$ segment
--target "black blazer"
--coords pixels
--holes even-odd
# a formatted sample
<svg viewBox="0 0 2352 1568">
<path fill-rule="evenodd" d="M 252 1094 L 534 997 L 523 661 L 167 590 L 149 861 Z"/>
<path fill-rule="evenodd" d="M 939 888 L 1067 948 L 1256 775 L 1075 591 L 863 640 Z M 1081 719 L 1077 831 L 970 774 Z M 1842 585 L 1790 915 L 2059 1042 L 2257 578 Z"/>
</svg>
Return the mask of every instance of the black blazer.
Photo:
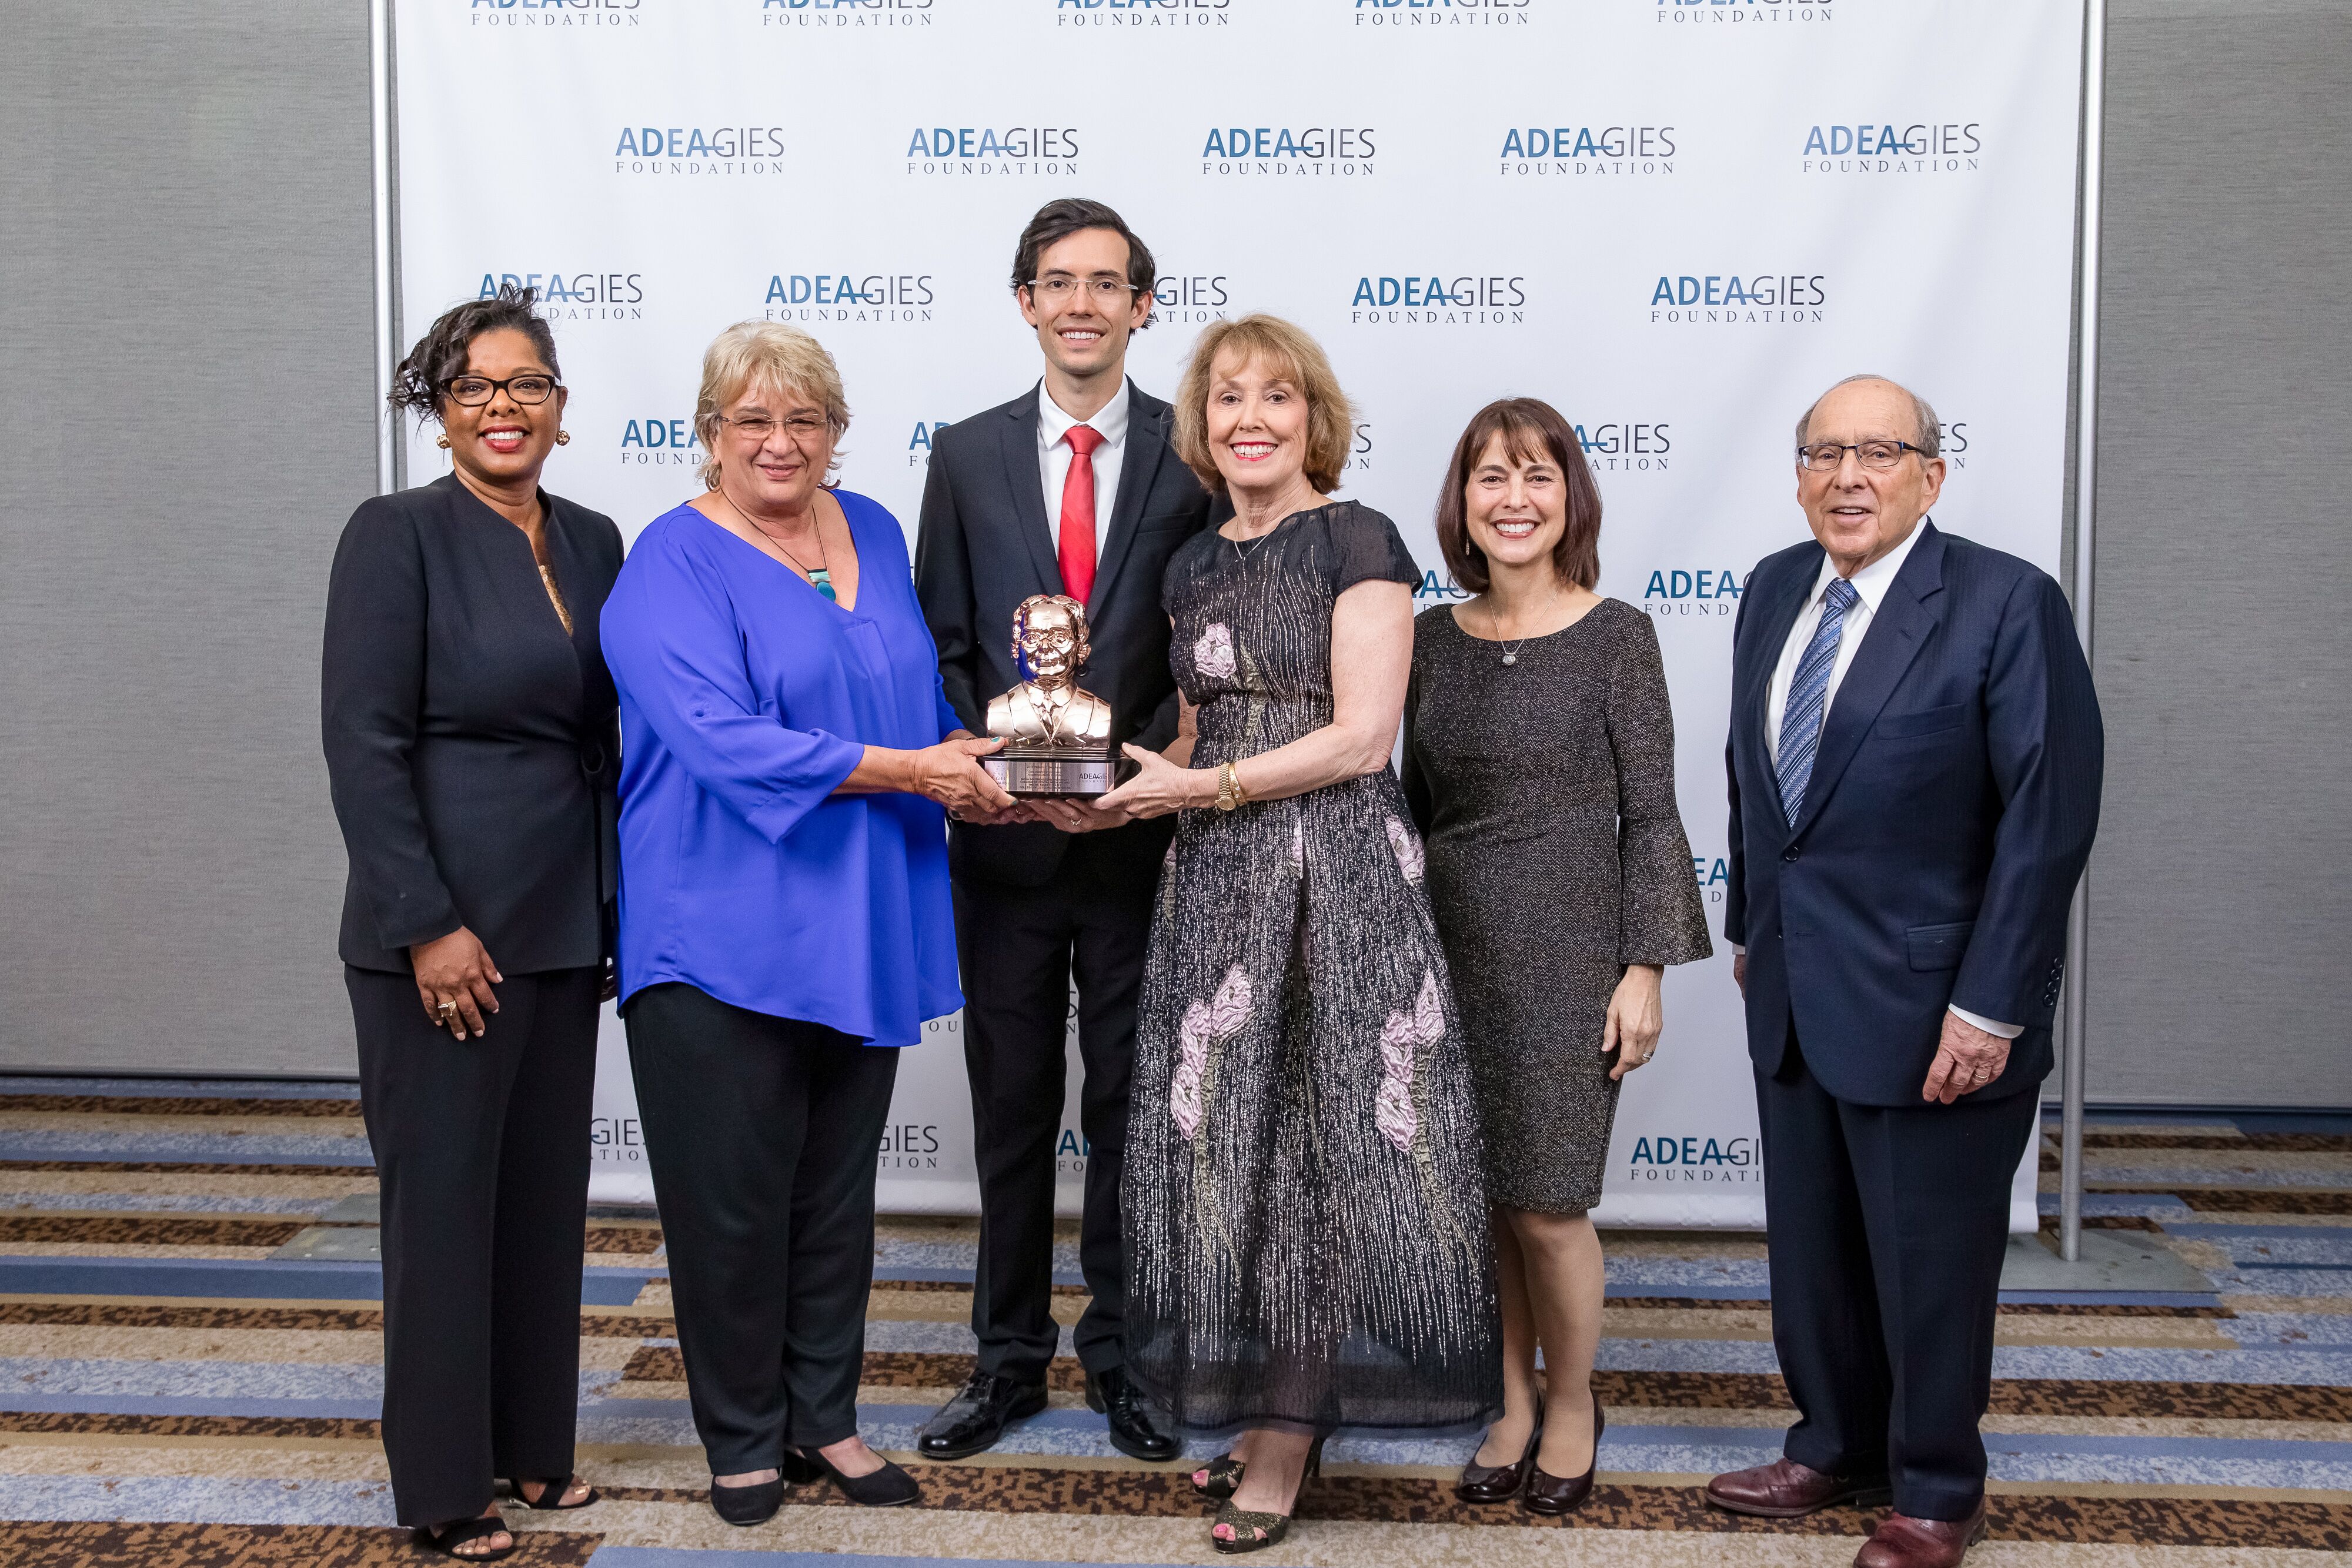
<svg viewBox="0 0 2352 1568">
<path fill-rule="evenodd" d="M 933 439 L 914 566 L 917 591 L 938 648 L 946 696 L 973 734 L 985 734 L 986 702 L 1018 684 L 1011 652 L 1012 619 L 1021 600 L 1063 591 L 1040 476 L 1036 445 L 1039 387 L 1011 402 L 943 428 Z M 1116 496 L 1087 609 L 1092 658 L 1079 680 L 1112 707 L 1114 740 L 1160 750 L 1175 738 L 1179 708 L 1169 658 L 1170 624 L 1161 602 L 1162 580 L 1170 555 L 1211 519 L 1211 497 L 1171 447 L 1172 411 L 1129 382 L 1129 425 Z M 950 823 L 950 862 L 953 871 L 1019 885 L 1038 886 L 1056 871 L 1070 839 L 1043 823 L 982 829 Z M 1132 854 L 1152 873 L 1174 830 L 1171 817 L 1094 834 L 1107 852 Z"/>
<path fill-rule="evenodd" d="M 345 528 L 331 570 L 322 660 L 323 740 L 334 804 L 351 861 L 339 946 L 343 961 L 362 969 L 409 972 L 408 946 L 468 926 L 504 974 L 597 965 L 609 952 L 604 915 L 617 885 L 617 698 L 599 645 L 599 613 L 622 563 L 622 540 L 611 519 L 542 492 L 550 559 L 575 625 L 568 639 L 542 584 L 527 536 L 450 477 L 361 504 Z"/>
<path fill-rule="evenodd" d="M 2059 585 L 2030 563 L 1922 523 L 1920 537 L 1888 589 L 1832 703 L 1797 822 L 1788 823 L 1764 737 L 1769 682 L 1824 557 L 1811 540 L 1768 558 L 1752 573 L 1736 623 L 1728 765 L 1731 807 L 1725 936 L 1748 949 L 1745 1002 L 1752 1060 L 1768 1073 L 1780 1067 L 1792 1016 L 1808 1067 L 1833 1096 L 1864 1104 L 1917 1106 L 1948 1005 L 2023 1028 L 2001 1076 L 1974 1097 L 1997 1098 L 2037 1085 L 2053 1065 L 2051 1024 L 2062 978 L 2068 906 L 2096 832 L 2103 772 L 2103 726 L 2090 674 Z"/>
</svg>

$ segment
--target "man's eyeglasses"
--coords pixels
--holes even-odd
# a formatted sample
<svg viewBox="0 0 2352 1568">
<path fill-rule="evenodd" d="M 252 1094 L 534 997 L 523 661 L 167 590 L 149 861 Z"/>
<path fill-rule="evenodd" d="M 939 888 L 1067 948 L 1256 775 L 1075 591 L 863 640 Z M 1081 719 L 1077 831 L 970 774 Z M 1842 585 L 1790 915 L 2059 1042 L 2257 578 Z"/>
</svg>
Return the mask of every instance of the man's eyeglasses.
<svg viewBox="0 0 2352 1568">
<path fill-rule="evenodd" d="M 754 443 L 763 443 L 780 428 L 797 444 L 810 445 L 831 428 L 829 421 L 817 416 L 795 415 L 780 421 L 763 416 L 732 418 L 721 415 L 719 421 Z"/>
<path fill-rule="evenodd" d="M 1852 444 L 1816 443 L 1796 448 L 1799 466 L 1815 473 L 1833 472 L 1842 466 L 1845 452 L 1854 453 L 1862 468 L 1881 471 L 1892 469 L 1899 463 L 1905 452 L 1924 452 L 1923 448 L 1909 443 L 1885 439 Z"/>
<path fill-rule="evenodd" d="M 475 407 L 486 404 L 502 390 L 516 402 L 523 404 L 543 404 L 561 383 L 543 372 L 529 372 L 501 380 L 472 375 L 454 377 L 443 383 L 443 392 L 459 406 Z"/>
<path fill-rule="evenodd" d="M 1124 302 L 1122 297 L 1137 291 L 1137 287 L 1119 279 L 1105 277 L 1081 279 L 1064 275 L 1055 275 L 1029 281 L 1028 287 L 1034 295 L 1055 304 L 1068 299 L 1076 289 L 1083 287 L 1090 290 L 1093 299 L 1098 304 L 1108 306 Z"/>
</svg>

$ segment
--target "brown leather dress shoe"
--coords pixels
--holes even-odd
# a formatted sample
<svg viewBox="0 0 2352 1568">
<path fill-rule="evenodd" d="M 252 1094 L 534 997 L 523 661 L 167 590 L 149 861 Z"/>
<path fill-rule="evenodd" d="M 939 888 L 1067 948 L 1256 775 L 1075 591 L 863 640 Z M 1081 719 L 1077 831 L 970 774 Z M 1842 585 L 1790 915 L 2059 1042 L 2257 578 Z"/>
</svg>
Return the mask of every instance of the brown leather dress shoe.
<svg viewBox="0 0 2352 1568">
<path fill-rule="evenodd" d="M 1706 1500 L 1729 1511 L 1766 1518 L 1797 1518 L 1847 1502 L 1869 1506 L 1890 1502 L 1892 1493 L 1885 1477 L 1842 1478 L 1819 1471 L 1783 1457 L 1767 1465 L 1719 1475 L 1706 1485 Z"/>
<path fill-rule="evenodd" d="M 1891 1512 L 1856 1554 L 1855 1568 L 1958 1568 L 1971 1546 L 1986 1538 L 1988 1508 L 1981 1499 L 1970 1517 L 1958 1521 L 1929 1520 Z"/>
</svg>

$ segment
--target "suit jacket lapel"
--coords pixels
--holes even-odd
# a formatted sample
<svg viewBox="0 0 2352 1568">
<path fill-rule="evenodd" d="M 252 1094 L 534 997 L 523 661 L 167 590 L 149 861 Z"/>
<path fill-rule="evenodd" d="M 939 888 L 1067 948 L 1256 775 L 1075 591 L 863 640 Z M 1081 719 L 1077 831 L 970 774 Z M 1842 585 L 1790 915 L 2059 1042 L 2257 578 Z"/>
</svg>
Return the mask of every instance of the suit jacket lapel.
<svg viewBox="0 0 2352 1568">
<path fill-rule="evenodd" d="M 1005 475 L 1013 506 L 1013 526 L 1026 548 L 1035 571 L 1040 592 L 1064 592 L 1045 506 L 1036 449 L 1038 408 L 1036 401 L 1043 390 L 1034 389 L 1009 410 L 1002 446 Z"/>
<path fill-rule="evenodd" d="M 1791 572 L 1771 588 L 1771 597 L 1759 605 L 1759 620 L 1753 653 L 1733 695 L 1736 732 L 1758 776 L 1772 781 L 1774 809 L 1781 821 L 1786 821 L 1785 804 L 1780 798 L 1767 737 L 1769 685 L 1786 642 L 1820 571 L 1819 551 L 1801 558 L 1802 569 Z"/>
<path fill-rule="evenodd" d="M 1168 450 L 1169 406 L 1143 394 L 1130 381 L 1129 424 L 1118 492 L 1108 533 L 1099 542 L 1101 554 L 1088 604 L 1090 622 L 1096 607 L 1108 602 L 1109 592 L 1132 545 L 1147 498 Z"/>
<path fill-rule="evenodd" d="M 1941 592 L 1942 537 L 1931 523 L 1922 519 L 1922 534 L 1874 616 L 1825 718 L 1814 766 L 1806 788 L 1803 807 L 1791 836 L 1802 833 L 1817 816 L 1875 719 L 1939 619 L 1933 601 Z"/>
</svg>

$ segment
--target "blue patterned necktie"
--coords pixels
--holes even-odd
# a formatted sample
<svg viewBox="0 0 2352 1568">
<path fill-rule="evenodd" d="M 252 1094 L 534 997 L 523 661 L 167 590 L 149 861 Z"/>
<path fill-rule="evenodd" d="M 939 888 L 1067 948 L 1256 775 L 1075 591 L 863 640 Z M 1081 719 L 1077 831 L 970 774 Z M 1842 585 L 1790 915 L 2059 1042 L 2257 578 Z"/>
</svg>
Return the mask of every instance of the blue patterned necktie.
<svg viewBox="0 0 2352 1568">
<path fill-rule="evenodd" d="M 1840 647 L 1844 616 L 1860 596 L 1844 578 L 1834 578 L 1825 591 L 1820 622 L 1795 670 L 1787 701 L 1780 734 L 1776 770 L 1788 821 L 1792 827 L 1798 819 L 1817 753 L 1827 705 L 1828 686 Z"/>
</svg>

